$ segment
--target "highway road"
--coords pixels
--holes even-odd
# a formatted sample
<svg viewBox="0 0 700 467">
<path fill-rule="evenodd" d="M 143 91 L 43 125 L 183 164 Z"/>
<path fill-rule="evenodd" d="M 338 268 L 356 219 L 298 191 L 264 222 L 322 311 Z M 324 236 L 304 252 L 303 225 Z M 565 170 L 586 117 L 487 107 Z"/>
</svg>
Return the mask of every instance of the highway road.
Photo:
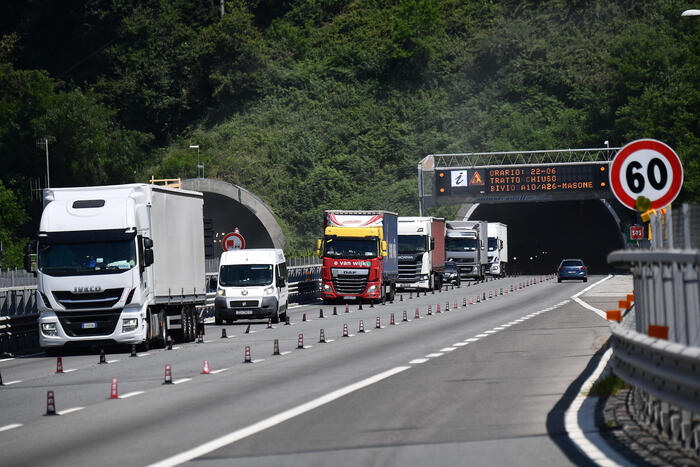
<svg viewBox="0 0 700 467">
<path fill-rule="evenodd" d="M 40 355 L 0 361 L 0 372 L 5 385 L 0 388 L 0 464 L 69 466 L 82 465 L 244 465 L 249 466 L 310 465 L 565 465 L 586 462 L 565 437 L 563 421 L 571 391 L 610 334 L 606 321 L 570 298 L 605 277 L 591 276 L 588 283 L 560 283 L 531 276 L 500 279 L 409 299 L 375 307 L 350 305 L 348 314 L 340 304 L 334 317 L 331 306 L 307 305 L 292 309 L 292 326 L 255 323 L 246 335 L 246 325 L 208 326 L 204 343 L 177 344 L 173 350 L 156 349 L 133 358 L 127 353 L 107 353 L 108 364 L 99 365 L 96 353 L 77 353 L 63 357 L 64 374 L 56 374 L 56 359 Z M 57 416 L 45 416 L 47 390 L 54 390 Z M 164 384 L 165 364 L 171 364 L 174 384 Z M 110 399 L 111 378 L 117 378 L 119 399 Z M 245 347 L 250 346 L 252 363 L 243 363 Z M 278 339 L 281 356 L 272 356 L 274 339 Z M 202 374 L 204 360 L 209 362 L 210 374 Z M 226 328 L 228 339 L 220 338 L 222 327 Z M 322 328 L 327 342 L 318 342 Z M 347 323 L 349 336 L 341 336 Z M 298 349 L 301 334 L 304 348 Z"/>
</svg>

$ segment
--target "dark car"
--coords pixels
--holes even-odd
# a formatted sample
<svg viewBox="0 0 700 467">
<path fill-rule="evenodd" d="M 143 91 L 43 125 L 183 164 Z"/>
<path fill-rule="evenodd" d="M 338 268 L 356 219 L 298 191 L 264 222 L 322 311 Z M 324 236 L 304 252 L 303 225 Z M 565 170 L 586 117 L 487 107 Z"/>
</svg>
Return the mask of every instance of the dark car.
<svg viewBox="0 0 700 467">
<path fill-rule="evenodd" d="M 562 280 L 582 280 L 583 282 L 587 282 L 587 268 L 581 259 L 564 259 L 560 264 L 558 270 L 558 282 L 562 282 Z"/>
<path fill-rule="evenodd" d="M 453 284 L 460 286 L 461 284 L 461 280 L 458 271 L 456 263 L 453 261 L 445 261 L 445 270 L 443 275 L 443 279 L 444 283 Z"/>
</svg>

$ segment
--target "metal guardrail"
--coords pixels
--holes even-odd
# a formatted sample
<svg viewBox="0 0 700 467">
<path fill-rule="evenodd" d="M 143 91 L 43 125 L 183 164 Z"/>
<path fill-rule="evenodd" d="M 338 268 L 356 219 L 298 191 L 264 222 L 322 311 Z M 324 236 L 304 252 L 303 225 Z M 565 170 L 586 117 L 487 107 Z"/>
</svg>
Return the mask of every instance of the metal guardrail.
<svg viewBox="0 0 700 467">
<path fill-rule="evenodd" d="M 614 372 L 632 386 L 633 401 L 632 410 L 641 421 L 696 450 L 700 451 L 700 440 L 692 446 L 693 432 L 700 432 L 700 332 L 700 251 L 696 249 L 674 250 L 673 224 L 669 210 L 652 215 L 650 226 L 652 230 L 651 250 L 626 250 L 612 252 L 608 257 L 608 263 L 627 264 L 632 272 L 634 285 L 634 307 L 619 323 L 611 324 L 613 352 L 612 365 Z M 683 227 L 684 239 L 681 244 L 687 247 L 693 244 L 689 236 L 692 230 L 686 227 L 694 221 L 685 215 L 681 224 L 676 222 L 676 227 Z M 684 214 L 691 211 L 684 206 Z"/>
</svg>

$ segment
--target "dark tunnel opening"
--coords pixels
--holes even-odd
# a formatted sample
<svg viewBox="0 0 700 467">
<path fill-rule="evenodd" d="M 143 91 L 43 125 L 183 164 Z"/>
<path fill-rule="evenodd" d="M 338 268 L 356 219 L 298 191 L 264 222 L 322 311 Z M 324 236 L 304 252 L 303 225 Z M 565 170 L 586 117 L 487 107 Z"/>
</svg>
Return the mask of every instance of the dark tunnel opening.
<svg viewBox="0 0 700 467">
<path fill-rule="evenodd" d="M 607 256 L 610 252 L 624 247 L 622 238 L 615 220 L 605 206 L 598 200 L 572 201 L 525 203 L 480 204 L 469 217 L 472 220 L 484 220 L 492 222 L 501 222 L 508 225 L 509 273 L 534 274 L 554 273 L 563 258 L 581 258 L 589 268 L 589 274 L 598 274 L 612 272 L 613 268 L 607 264 Z"/>
</svg>

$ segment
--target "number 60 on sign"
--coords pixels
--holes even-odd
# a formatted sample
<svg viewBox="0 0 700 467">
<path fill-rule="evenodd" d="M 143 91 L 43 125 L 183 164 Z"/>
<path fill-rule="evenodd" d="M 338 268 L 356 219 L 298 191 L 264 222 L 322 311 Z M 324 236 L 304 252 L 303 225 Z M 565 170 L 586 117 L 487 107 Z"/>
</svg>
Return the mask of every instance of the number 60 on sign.
<svg viewBox="0 0 700 467">
<path fill-rule="evenodd" d="M 639 196 L 643 196 L 651 200 L 651 209 L 658 209 L 669 205 L 678 196 L 683 180 L 683 171 L 680 159 L 676 153 L 666 144 L 656 140 L 644 139 L 632 142 L 623 147 L 613 158 L 610 171 L 610 186 L 617 199 L 625 206 L 634 210 L 636 201 Z"/>
</svg>

